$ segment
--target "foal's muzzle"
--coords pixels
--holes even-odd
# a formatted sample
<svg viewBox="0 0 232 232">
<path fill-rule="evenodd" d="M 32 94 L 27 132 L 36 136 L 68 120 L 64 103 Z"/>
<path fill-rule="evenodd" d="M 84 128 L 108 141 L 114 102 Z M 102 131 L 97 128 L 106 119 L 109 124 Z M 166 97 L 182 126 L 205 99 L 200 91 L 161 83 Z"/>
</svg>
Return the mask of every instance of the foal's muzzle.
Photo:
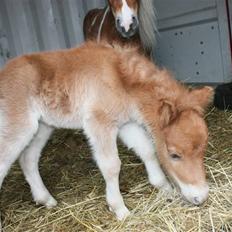
<svg viewBox="0 0 232 232">
<path fill-rule="evenodd" d="M 139 19 L 135 16 L 132 17 L 132 22 L 129 26 L 129 28 L 127 31 L 126 29 L 122 24 L 120 17 L 117 17 L 116 20 L 116 27 L 118 32 L 125 38 L 129 38 L 133 36 L 137 32 L 139 23 L 138 20 Z"/>
<path fill-rule="evenodd" d="M 181 189 L 182 193 L 186 199 L 190 202 L 195 205 L 199 205 L 201 204 L 207 199 L 209 191 L 209 188 L 207 184 L 204 184 L 206 185 L 200 187 L 196 187 L 192 185 L 188 185 L 188 188 L 184 189 Z"/>
</svg>

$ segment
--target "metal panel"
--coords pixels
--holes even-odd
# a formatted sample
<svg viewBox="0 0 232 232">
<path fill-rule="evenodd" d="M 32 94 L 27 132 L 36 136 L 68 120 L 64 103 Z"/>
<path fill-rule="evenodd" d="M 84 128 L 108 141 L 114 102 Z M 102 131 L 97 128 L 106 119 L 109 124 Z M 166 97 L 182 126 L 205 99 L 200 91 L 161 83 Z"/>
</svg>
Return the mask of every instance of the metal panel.
<svg viewBox="0 0 232 232">
<path fill-rule="evenodd" d="M 2 29 L 1 28 L 3 28 L 2 26 L 2 22 L 0 17 L 0 19 L 0 67 L 4 65 L 4 63 L 8 60 L 10 55 L 8 42 L 6 34 L 6 32 Z"/>
<path fill-rule="evenodd" d="M 221 53 L 220 40 L 218 30 L 218 22 L 208 22 L 210 23 L 194 25 L 194 27 L 190 26 L 184 26 L 186 27 L 171 30 L 167 30 L 163 31 L 161 37 L 159 41 L 159 46 L 156 53 L 159 63 L 163 64 L 165 61 L 165 66 L 170 67 L 175 73 L 177 78 L 186 82 L 205 82 L 207 79 L 207 82 L 224 82 L 223 75 L 222 55 Z M 213 40 L 209 40 L 210 36 L 214 38 Z"/>
<path fill-rule="evenodd" d="M 3 48 L 4 50 L 3 46 L 5 45 L 3 45 L 4 41 L 3 42 L 4 37 L 4 34 L 2 30 L 1 31 L 2 26 L 2 22 L 0 19 L 0 68 L 4 63 L 4 53 Z"/>
<path fill-rule="evenodd" d="M 64 34 L 67 47 L 71 47 L 75 46 L 80 43 L 84 40 L 83 36 L 82 23 L 82 19 L 84 18 L 85 12 L 83 7 L 80 7 L 80 3 L 79 3 L 75 0 L 68 0 L 70 1 L 64 0 L 60 0 L 58 6 L 60 15 L 63 29 L 64 29 Z"/>
<path fill-rule="evenodd" d="M 166 1 L 160 0 L 154 0 L 156 6 L 159 19 L 164 20 L 162 19 L 172 18 L 181 15 L 186 15 L 192 12 L 194 12 L 201 11 L 206 9 L 213 8 L 216 6 L 216 0 L 188 0 L 190 1 L 182 0 L 164 0 Z"/>
<path fill-rule="evenodd" d="M 82 0 L 84 8 L 84 9 L 86 12 L 90 10 L 90 9 L 97 8 L 103 8 L 106 4 L 106 0 Z"/>
<path fill-rule="evenodd" d="M 83 32 L 82 28 L 84 16 L 88 10 L 98 7 L 99 8 L 105 6 L 106 2 L 105 0 L 0 0 L 0 67 L 10 58 L 26 53 L 34 52 L 44 50 L 49 50 L 73 47 L 83 42 Z"/>
<path fill-rule="evenodd" d="M 12 31 L 10 25 L 9 18 L 6 6 L 5 1 L 0 1 L 0 21 L 2 22 L 1 25 L 2 37 L 5 37 L 8 42 L 8 58 L 16 56 L 16 52 L 15 45 L 13 39 Z M 3 58 L 5 59 L 7 58 L 5 53 L 3 53 Z M 3 45 L 1 42 L 1 46 L 3 46 Z M 2 40 L 0 41 L 2 42 Z"/>
<path fill-rule="evenodd" d="M 232 1 L 230 0 L 228 0 L 229 14 L 230 19 L 231 33 L 231 39 L 232 37 Z M 232 40 L 231 43 L 232 45 Z"/>
<path fill-rule="evenodd" d="M 232 71 L 231 55 L 230 44 L 229 28 L 229 24 L 227 14 L 226 1 L 216 0 L 217 4 L 218 19 L 219 29 L 220 44 L 221 48 L 222 61 L 223 67 L 223 71 L 224 81 L 231 81 Z"/>
<path fill-rule="evenodd" d="M 42 38 L 41 43 L 42 50 L 56 49 L 65 47 L 65 42 L 63 33 L 59 33 L 60 28 L 59 27 L 61 26 L 59 22 L 57 8 L 55 6 L 55 2 L 51 0 L 41 0 L 39 1 L 33 1 L 34 6 L 35 10 L 35 15 L 37 19 L 38 26 L 37 30 L 39 31 Z"/>
<path fill-rule="evenodd" d="M 158 46 L 155 52 L 155 58 L 159 64 L 166 66 L 176 74 L 178 79 L 188 82 L 200 83 L 204 82 L 213 83 L 217 83 L 229 81 L 231 77 L 232 68 L 230 54 L 229 35 L 225 1 L 219 0 L 206 0 L 202 1 L 194 0 L 157 0 L 155 1 L 158 14 L 158 26 L 160 31 L 160 35 L 157 42 Z"/>
</svg>

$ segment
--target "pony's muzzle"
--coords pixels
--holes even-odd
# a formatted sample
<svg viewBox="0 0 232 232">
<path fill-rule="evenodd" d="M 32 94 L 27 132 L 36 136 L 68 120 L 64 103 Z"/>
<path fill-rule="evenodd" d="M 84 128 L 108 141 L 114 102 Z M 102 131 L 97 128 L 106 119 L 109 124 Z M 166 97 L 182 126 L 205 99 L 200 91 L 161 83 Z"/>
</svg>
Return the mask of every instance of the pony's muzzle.
<svg viewBox="0 0 232 232">
<path fill-rule="evenodd" d="M 181 189 L 181 191 L 184 197 L 190 202 L 195 205 L 200 205 L 205 202 L 205 200 L 208 198 L 209 188 L 207 184 L 206 185 L 198 187 L 199 186 L 188 185 L 188 189 Z"/>
<path fill-rule="evenodd" d="M 128 38 L 132 36 L 137 32 L 138 26 L 139 25 L 138 18 L 136 16 L 132 16 L 132 18 L 131 23 L 127 25 L 123 25 L 121 18 L 119 17 L 116 18 L 116 27 L 118 31 L 124 38 Z"/>
</svg>

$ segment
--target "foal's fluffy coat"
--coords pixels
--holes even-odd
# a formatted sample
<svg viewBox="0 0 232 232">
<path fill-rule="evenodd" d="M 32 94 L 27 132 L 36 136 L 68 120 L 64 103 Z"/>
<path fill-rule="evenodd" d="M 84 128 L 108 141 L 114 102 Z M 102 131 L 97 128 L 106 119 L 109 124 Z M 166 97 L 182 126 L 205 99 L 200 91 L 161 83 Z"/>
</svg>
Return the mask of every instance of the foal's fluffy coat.
<svg viewBox="0 0 232 232">
<path fill-rule="evenodd" d="M 186 199 L 195 204 L 200 204 L 207 198 L 208 192 L 203 163 L 203 157 L 208 138 L 206 125 L 203 119 L 203 111 L 209 102 L 213 91 L 209 87 L 193 90 L 188 89 L 173 79 L 170 73 L 157 67 L 143 56 L 138 53 L 136 49 L 117 46 L 112 47 L 108 45 L 89 42 L 78 48 L 53 52 L 46 52 L 22 56 L 9 62 L 0 73 L 0 185 L 13 162 L 18 158 L 26 179 L 30 185 L 34 200 L 49 207 L 55 206 L 56 202 L 44 185 L 38 170 L 38 163 L 41 151 L 52 132 L 53 127 L 64 128 L 83 129 L 93 149 L 94 156 L 106 182 L 106 197 L 110 208 L 120 220 L 130 214 L 123 201 L 119 188 L 120 161 L 117 150 L 116 139 L 119 134 L 124 143 L 138 154 L 145 164 L 150 182 L 157 187 L 170 191 L 171 187 L 164 174 L 154 153 L 154 141 L 157 148 L 157 152 L 160 162 L 174 180 L 179 186 Z"/>
</svg>

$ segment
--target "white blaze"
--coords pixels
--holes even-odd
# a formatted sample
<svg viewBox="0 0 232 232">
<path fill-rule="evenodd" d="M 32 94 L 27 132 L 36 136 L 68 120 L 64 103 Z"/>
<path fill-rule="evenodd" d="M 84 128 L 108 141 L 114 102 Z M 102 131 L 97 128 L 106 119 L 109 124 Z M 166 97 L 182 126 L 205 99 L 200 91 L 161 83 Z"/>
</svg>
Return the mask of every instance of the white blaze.
<svg viewBox="0 0 232 232">
<path fill-rule="evenodd" d="M 122 0 L 123 5 L 122 6 L 120 18 L 121 18 L 121 26 L 125 28 L 126 32 L 129 31 L 130 27 L 130 26 L 133 22 L 133 19 L 132 18 L 134 14 L 134 12 L 128 5 L 126 0 Z"/>
</svg>

